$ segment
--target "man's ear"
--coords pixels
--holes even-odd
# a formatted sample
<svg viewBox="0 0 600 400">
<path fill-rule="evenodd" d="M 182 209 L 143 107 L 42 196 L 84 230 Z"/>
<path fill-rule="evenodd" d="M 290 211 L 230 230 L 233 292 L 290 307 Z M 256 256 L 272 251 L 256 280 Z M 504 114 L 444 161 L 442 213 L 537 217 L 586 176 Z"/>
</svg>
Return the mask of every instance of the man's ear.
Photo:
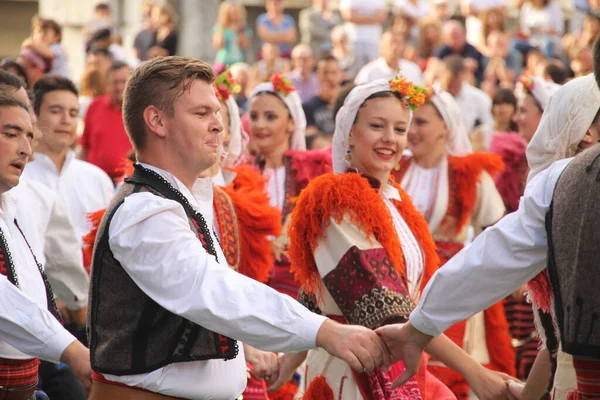
<svg viewBox="0 0 600 400">
<path fill-rule="evenodd" d="M 144 122 L 147 127 L 149 132 L 158 136 L 162 138 L 166 137 L 167 131 L 165 125 L 165 112 L 164 112 L 153 105 L 149 105 L 144 111 L 143 114 Z"/>
</svg>

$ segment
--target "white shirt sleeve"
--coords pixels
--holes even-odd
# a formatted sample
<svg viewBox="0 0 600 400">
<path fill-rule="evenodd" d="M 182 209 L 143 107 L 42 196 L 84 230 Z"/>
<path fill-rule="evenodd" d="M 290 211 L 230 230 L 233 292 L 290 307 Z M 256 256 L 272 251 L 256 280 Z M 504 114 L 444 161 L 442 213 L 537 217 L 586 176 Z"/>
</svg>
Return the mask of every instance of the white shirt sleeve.
<svg viewBox="0 0 600 400">
<path fill-rule="evenodd" d="M 190 229 L 183 207 L 176 202 L 147 193 L 136 193 L 127 197 L 115 213 L 109 228 L 109 245 L 114 255 L 141 290 L 164 308 L 206 328 L 267 351 L 296 352 L 314 348 L 318 330 L 326 318 L 312 313 L 293 299 L 236 272 L 227 267 L 225 260 L 221 259 L 219 263 L 205 251 L 200 242 Z"/>
<path fill-rule="evenodd" d="M 545 217 L 551 203 L 555 186 L 562 171 L 571 159 L 556 162 L 529 183 L 517 211 L 508 215 L 495 225 L 487 229 L 475 239 L 473 243 L 460 252 L 436 272 L 426 287 L 420 303 L 410 316 L 411 323 L 419 330 L 429 335 L 438 336 L 454 323 L 464 320 L 492 305 L 532 278 L 546 267 L 547 255 L 547 236 L 545 228 Z"/>
<path fill-rule="evenodd" d="M 67 209 L 58 198 L 53 205 L 45 235 L 45 246 L 46 264 L 45 269 L 49 280 L 56 294 L 67 306 L 71 310 L 78 310 L 87 305 L 89 285 L 89 278 L 83 266 L 82 253 L 76 231 L 70 221 Z"/>
<path fill-rule="evenodd" d="M 67 331 L 61 325 L 50 312 L 42 307 L 8 281 L 4 275 L 0 275 L 0 332 L 0 337 L 12 346 L 22 352 L 51 362 L 58 363 L 63 352 L 76 339 Z"/>
</svg>

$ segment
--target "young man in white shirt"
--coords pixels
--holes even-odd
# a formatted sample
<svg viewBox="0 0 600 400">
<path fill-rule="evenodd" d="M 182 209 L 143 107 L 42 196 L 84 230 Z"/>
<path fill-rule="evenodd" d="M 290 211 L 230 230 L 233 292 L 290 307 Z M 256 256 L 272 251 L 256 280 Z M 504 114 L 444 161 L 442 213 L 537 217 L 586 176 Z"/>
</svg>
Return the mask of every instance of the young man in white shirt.
<svg viewBox="0 0 600 400">
<path fill-rule="evenodd" d="M 403 77 L 415 84 L 424 84 L 423 77 L 420 68 L 414 63 L 408 60 L 402 58 L 406 45 L 405 40 L 400 34 L 390 31 L 386 31 L 382 36 L 380 44 L 380 57 L 366 65 L 361 69 L 355 79 L 355 84 L 365 84 L 377 79 L 385 79 L 390 80 L 396 77 L 400 69 Z"/>
<path fill-rule="evenodd" d="M 91 225 L 87 219 L 88 214 L 106 207 L 114 194 L 114 187 L 110 177 L 99 168 L 89 163 L 76 159 L 75 153 L 71 148 L 77 137 L 76 132 L 78 117 L 78 92 L 70 79 L 54 75 L 48 75 L 41 78 L 34 87 L 34 109 L 42 135 L 37 145 L 33 160 L 25 167 L 24 178 L 40 182 L 56 193 L 67 206 L 71 222 L 75 228 L 80 246 L 83 245 L 82 237 L 90 231 Z"/>
<path fill-rule="evenodd" d="M 159 399 L 163 395 L 189 399 L 208 398 L 235 399 L 243 392 L 247 381 L 243 351 L 236 339 L 263 350 L 296 352 L 319 346 L 348 362 L 356 370 L 371 370 L 381 364 L 388 365 L 387 351 L 374 333 L 361 327 L 340 325 L 326 318 L 309 312 L 294 300 L 228 268 L 214 232 L 208 228 L 212 210 L 212 187 L 198 180 L 201 173 L 217 161 L 223 125 L 219 116 L 219 104 L 212 85 L 216 76 L 205 62 L 183 57 L 163 57 L 147 61 L 134 72 L 127 84 L 124 99 L 124 122 L 135 149 L 138 162 L 133 175 L 119 190 L 99 226 L 93 263 L 88 332 L 94 377 L 91 399 L 123 398 L 135 394 L 137 399 Z M 268 381 L 273 382 L 278 378 L 278 368 L 273 368 Z"/>
<path fill-rule="evenodd" d="M 72 362 L 73 372 L 89 386 L 89 365 L 87 361 L 88 351 L 62 328 L 54 318 L 58 316 L 52 291 L 42 267 L 38 262 L 16 218 L 18 202 L 15 195 L 10 190 L 18 184 L 23 170 L 31 154 L 31 142 L 34 137 L 32 120 L 27 106 L 15 98 L 11 91 L 4 88 L 0 90 L 0 250 L 3 258 L 0 267 L 0 330 L 2 339 L 0 343 L 0 397 L 21 400 L 30 399 L 37 385 L 39 361 L 33 357 L 38 355 L 55 362 L 60 358 Z M 21 294 L 11 288 L 12 284 L 20 290 Z M 31 355 L 22 352 L 16 348 L 32 353 Z M 42 310 L 49 309 L 54 315 Z"/>
<path fill-rule="evenodd" d="M 450 55 L 442 60 L 442 71 L 439 78 L 438 83 L 441 88 L 453 95 L 459 106 L 464 125 L 471 136 L 474 129 L 479 127 L 485 134 L 489 132 L 493 125 L 493 117 L 491 113 L 492 101 L 486 93 L 479 89 L 469 84 L 466 80 L 467 71 L 464 62 L 464 58 L 458 55 Z"/>
</svg>

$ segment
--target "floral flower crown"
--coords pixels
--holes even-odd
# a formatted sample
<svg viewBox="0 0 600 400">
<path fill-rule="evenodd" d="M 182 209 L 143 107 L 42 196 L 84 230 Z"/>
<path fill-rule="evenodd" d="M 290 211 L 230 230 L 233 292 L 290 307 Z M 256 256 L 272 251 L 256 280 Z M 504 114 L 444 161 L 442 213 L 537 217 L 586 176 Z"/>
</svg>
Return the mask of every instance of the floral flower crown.
<svg viewBox="0 0 600 400">
<path fill-rule="evenodd" d="M 286 97 L 290 93 L 296 91 L 295 87 L 293 85 L 289 79 L 283 76 L 278 73 L 274 73 L 271 77 L 270 80 L 274 87 L 274 91 L 281 96 Z"/>
<path fill-rule="evenodd" d="M 400 76 L 399 76 L 394 79 L 389 81 L 390 89 L 393 92 L 401 94 L 404 99 L 405 105 L 413 111 L 425 103 L 430 97 L 432 91 L 424 86 L 416 85 Z"/>
<path fill-rule="evenodd" d="M 228 70 L 218 75 L 218 76 L 214 84 L 216 91 L 216 95 L 218 99 L 223 101 L 227 101 L 232 93 L 239 93 L 241 89 L 240 85 L 236 84 L 236 83 L 232 76 L 231 72 Z"/>
<path fill-rule="evenodd" d="M 531 94 L 533 91 L 535 86 L 534 83 L 533 79 L 529 76 L 525 75 L 521 75 L 516 82 L 521 84 L 523 92 Z"/>
</svg>

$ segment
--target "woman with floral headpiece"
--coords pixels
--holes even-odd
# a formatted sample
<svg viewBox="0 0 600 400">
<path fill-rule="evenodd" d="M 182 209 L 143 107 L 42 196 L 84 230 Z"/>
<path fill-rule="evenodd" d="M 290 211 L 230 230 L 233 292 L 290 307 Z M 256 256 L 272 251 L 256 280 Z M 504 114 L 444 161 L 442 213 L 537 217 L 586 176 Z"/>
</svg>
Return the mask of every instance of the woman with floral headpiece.
<svg viewBox="0 0 600 400">
<path fill-rule="evenodd" d="M 253 164 L 267 180 L 266 188 L 270 196 L 271 205 L 277 207 L 281 213 L 281 221 L 285 228 L 294 205 L 293 200 L 309 182 L 313 178 L 331 170 L 330 154 L 323 151 L 306 151 L 306 142 L 305 138 L 306 120 L 300 98 L 290 81 L 278 74 L 274 74 L 269 81 L 259 84 L 251 93 L 249 102 L 250 132 L 252 145 L 258 151 Z M 291 274 L 287 253 L 288 239 L 285 231 L 274 240 L 273 247 L 275 262 L 268 284 L 279 291 L 296 298 L 299 286 Z"/>
<path fill-rule="evenodd" d="M 407 135 L 408 147 L 412 155 L 401 160 L 393 175 L 411 197 L 417 210 L 423 215 L 433 236 L 442 265 L 462 249 L 468 240 L 471 230 L 477 233 L 492 225 L 504 215 L 504 204 L 496 189 L 492 177 L 503 169 L 503 164 L 499 156 L 472 152 L 467 132 L 463 125 L 458 105 L 449 93 L 442 91 L 431 92 L 424 105 L 415 111 L 414 118 Z M 469 320 L 457 324 L 445 332 L 449 337 L 481 363 L 499 371 L 514 375 L 514 354 L 511 346 L 507 323 L 502 304 L 498 303 Z M 437 360 L 430 360 L 429 369 L 450 388 L 459 399 L 468 399 L 469 387 L 465 378 Z"/>
<path fill-rule="evenodd" d="M 302 286 L 300 301 L 315 312 L 325 314 L 342 323 L 359 324 L 373 329 L 386 324 L 405 321 L 419 298 L 422 289 L 437 268 L 439 259 L 425 221 L 413 205 L 409 197 L 389 176 L 400 159 L 405 146 L 413 110 L 425 101 L 426 89 L 400 78 L 391 81 L 379 80 L 351 89 L 337 115 L 332 152 L 334 173 L 325 174 L 314 179 L 299 196 L 288 230 L 290 241 L 289 253 L 295 277 Z M 403 370 L 403 363 L 395 364 L 390 372 L 380 371 L 353 373 L 346 363 L 318 349 L 306 353 L 282 356 L 280 364 L 280 379 L 284 379 L 306 358 L 306 390 L 303 399 L 340 400 L 428 399 L 447 400 L 456 397 L 423 367 L 416 379 L 394 389 L 392 382 Z M 481 399 L 486 399 L 505 390 L 504 379 L 475 362 L 445 336 L 435 339 L 427 350 L 469 378 Z"/>
</svg>

